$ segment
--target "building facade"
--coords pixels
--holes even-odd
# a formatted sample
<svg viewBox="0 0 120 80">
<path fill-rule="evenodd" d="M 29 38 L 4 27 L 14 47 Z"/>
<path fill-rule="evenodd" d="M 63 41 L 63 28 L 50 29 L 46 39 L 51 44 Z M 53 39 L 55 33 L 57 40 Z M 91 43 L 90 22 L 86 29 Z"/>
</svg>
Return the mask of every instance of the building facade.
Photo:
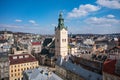
<svg viewBox="0 0 120 80">
<path fill-rule="evenodd" d="M 38 62 L 32 55 L 28 54 L 19 54 L 17 55 L 10 55 L 9 58 L 10 62 L 9 71 L 9 80 L 23 80 L 23 77 L 22 72 L 26 70 L 31 69 L 38 67 Z"/>
<path fill-rule="evenodd" d="M 120 68 L 119 63 L 120 65 L 120 60 L 112 59 L 108 59 L 104 62 L 103 67 L 103 80 L 120 80 Z"/>
<path fill-rule="evenodd" d="M 9 80 L 9 62 L 8 53 L 2 53 L 4 52 L 0 53 L 0 80 Z"/>
<path fill-rule="evenodd" d="M 59 26 L 55 27 L 55 53 L 56 57 L 62 56 L 60 57 L 64 58 L 68 53 L 68 34 L 67 29 L 64 25 L 64 19 L 62 17 L 62 12 L 61 14 L 60 12 L 58 21 L 58 25 Z"/>
<path fill-rule="evenodd" d="M 41 52 L 41 42 L 33 42 L 31 43 L 32 45 L 32 50 L 35 52 L 33 53 L 37 53 L 36 54 Z"/>
</svg>

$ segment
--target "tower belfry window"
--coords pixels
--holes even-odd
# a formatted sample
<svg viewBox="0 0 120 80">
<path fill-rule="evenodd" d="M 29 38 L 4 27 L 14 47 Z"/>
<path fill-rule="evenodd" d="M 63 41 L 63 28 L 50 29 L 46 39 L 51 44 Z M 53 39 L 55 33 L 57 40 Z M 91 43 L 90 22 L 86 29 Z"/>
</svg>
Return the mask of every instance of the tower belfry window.
<svg viewBox="0 0 120 80">
<path fill-rule="evenodd" d="M 62 42 L 66 42 L 66 39 L 62 39 Z"/>
</svg>

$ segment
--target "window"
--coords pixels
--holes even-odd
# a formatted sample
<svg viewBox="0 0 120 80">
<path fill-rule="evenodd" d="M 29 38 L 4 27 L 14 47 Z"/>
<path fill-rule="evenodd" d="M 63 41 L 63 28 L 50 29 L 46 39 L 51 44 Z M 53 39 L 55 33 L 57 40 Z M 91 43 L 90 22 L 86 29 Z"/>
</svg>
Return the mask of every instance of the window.
<svg viewBox="0 0 120 80">
<path fill-rule="evenodd" d="M 13 77 L 13 74 L 11 74 L 11 77 Z"/>
<path fill-rule="evenodd" d="M 66 42 L 66 39 L 62 39 L 62 42 Z"/>
<path fill-rule="evenodd" d="M 17 56 L 14 56 L 13 59 L 17 59 Z"/>
<path fill-rule="evenodd" d="M 66 39 L 63 40 L 66 42 Z"/>
<path fill-rule="evenodd" d="M 13 70 L 10 71 L 13 72 Z"/>
<path fill-rule="evenodd" d="M 15 75 L 16 77 L 16 72 Z"/>
<path fill-rule="evenodd" d="M 19 56 L 19 59 L 23 58 L 23 56 Z"/>
<path fill-rule="evenodd" d="M 30 55 L 25 55 L 25 58 L 28 58 L 29 56 Z"/>
</svg>

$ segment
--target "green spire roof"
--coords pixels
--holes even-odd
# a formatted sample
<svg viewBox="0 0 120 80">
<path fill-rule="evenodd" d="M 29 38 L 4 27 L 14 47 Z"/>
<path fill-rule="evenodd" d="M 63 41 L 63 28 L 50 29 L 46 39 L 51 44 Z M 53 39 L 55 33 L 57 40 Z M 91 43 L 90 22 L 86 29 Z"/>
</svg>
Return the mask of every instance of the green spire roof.
<svg viewBox="0 0 120 80">
<path fill-rule="evenodd" d="M 59 19 L 62 19 L 62 12 L 60 12 L 59 17 Z"/>
<path fill-rule="evenodd" d="M 60 12 L 58 22 L 58 29 L 60 29 L 60 30 L 64 28 L 64 29 L 68 29 L 64 26 L 64 20 L 62 16 L 62 12 Z"/>
</svg>

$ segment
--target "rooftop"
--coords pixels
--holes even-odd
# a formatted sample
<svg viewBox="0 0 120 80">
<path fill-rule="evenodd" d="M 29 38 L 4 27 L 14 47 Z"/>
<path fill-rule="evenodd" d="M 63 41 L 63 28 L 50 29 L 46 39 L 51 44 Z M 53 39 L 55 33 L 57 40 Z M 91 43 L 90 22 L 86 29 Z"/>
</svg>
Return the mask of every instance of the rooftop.
<svg viewBox="0 0 120 80">
<path fill-rule="evenodd" d="M 79 65 L 74 64 L 68 60 L 68 61 L 63 60 L 59 58 L 56 63 L 57 65 L 61 67 L 74 73 L 77 74 L 82 77 L 86 80 L 88 79 L 91 80 L 99 80 L 97 79 L 102 80 L 102 75 L 95 73 L 91 71 L 87 70 L 83 68 Z"/>
<path fill-rule="evenodd" d="M 24 63 L 37 61 L 32 55 L 28 54 L 19 54 L 17 55 L 11 55 L 9 56 L 10 64 L 11 65 Z"/>
<path fill-rule="evenodd" d="M 120 76 L 120 75 L 118 75 L 115 73 L 115 69 L 117 60 L 115 59 L 107 59 L 104 63 L 103 68 L 103 72 L 105 72 L 109 74 L 115 75 Z"/>
<path fill-rule="evenodd" d="M 43 67 L 39 67 L 39 68 L 32 69 L 24 71 L 23 74 L 23 80 L 27 80 L 25 79 L 27 75 L 28 79 L 29 80 L 64 80 L 62 79 L 58 76 L 52 72 L 48 70 L 48 69 Z"/>
<path fill-rule="evenodd" d="M 42 43 L 38 42 L 32 42 L 32 45 L 40 45 Z"/>
<path fill-rule="evenodd" d="M 8 61 L 8 53 L 6 52 L 0 52 L 0 61 Z"/>
</svg>

